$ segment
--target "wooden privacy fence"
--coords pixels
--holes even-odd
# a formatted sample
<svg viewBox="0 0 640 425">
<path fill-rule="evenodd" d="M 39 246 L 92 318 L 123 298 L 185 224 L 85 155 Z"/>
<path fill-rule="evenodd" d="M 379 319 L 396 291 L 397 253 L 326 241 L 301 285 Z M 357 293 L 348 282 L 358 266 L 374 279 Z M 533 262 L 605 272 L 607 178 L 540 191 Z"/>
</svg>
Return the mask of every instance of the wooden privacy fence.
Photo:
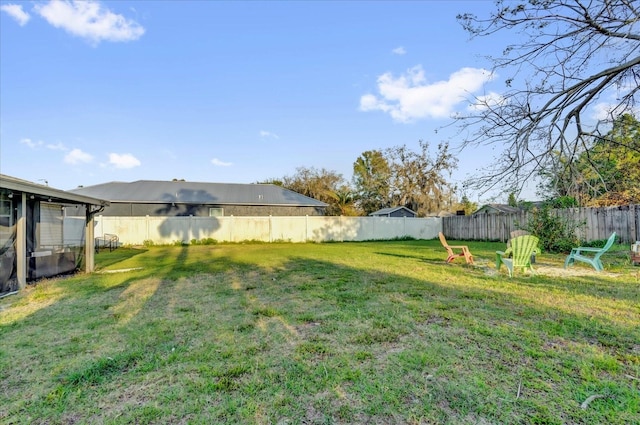
<svg viewBox="0 0 640 425">
<path fill-rule="evenodd" d="M 553 214 L 572 220 L 577 224 L 577 234 L 582 241 L 604 240 L 608 238 L 612 232 L 616 232 L 622 243 L 631 243 L 640 240 L 640 205 L 591 208 L 575 208 L 551 210 Z M 482 214 L 466 216 L 452 216 L 443 218 L 443 232 L 448 239 L 459 240 L 495 240 L 504 242 L 508 240 L 511 231 L 525 227 L 533 213 L 527 212 L 517 212 L 519 213 Z"/>
</svg>

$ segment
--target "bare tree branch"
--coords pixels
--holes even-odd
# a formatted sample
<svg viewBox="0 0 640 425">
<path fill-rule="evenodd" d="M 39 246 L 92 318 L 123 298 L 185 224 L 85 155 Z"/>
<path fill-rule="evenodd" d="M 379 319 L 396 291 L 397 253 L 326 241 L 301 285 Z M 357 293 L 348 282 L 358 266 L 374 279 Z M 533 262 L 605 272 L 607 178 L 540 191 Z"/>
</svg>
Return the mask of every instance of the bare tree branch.
<svg viewBox="0 0 640 425">
<path fill-rule="evenodd" d="M 493 64 L 493 74 L 508 73 L 505 83 L 505 91 L 497 101 L 495 95 L 474 99 L 473 112 L 456 116 L 461 131 L 472 134 L 463 142 L 464 146 L 501 146 L 501 157 L 481 176 L 476 176 L 470 186 L 483 191 L 503 186 L 505 180 L 512 182 L 508 190 L 520 190 L 526 182 L 545 169 L 572 174 L 572 161 L 591 146 L 594 138 L 602 136 L 600 130 L 623 114 L 636 112 L 640 83 L 640 12 L 637 1 L 624 0 L 530 0 L 515 2 L 496 1 L 496 11 L 484 20 L 468 14 L 458 16 L 458 20 L 473 37 L 484 37 L 507 31 L 518 33 L 522 42 L 506 46 L 502 56 L 489 58 Z M 594 119 L 596 108 L 605 109 L 606 115 Z"/>
</svg>

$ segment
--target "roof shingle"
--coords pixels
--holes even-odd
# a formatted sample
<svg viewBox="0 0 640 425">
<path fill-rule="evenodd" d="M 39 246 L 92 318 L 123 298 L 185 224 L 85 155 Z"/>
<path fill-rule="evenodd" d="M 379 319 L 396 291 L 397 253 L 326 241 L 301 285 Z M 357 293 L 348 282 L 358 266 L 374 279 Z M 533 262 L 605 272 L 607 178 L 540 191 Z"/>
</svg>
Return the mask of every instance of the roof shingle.
<svg viewBox="0 0 640 425">
<path fill-rule="evenodd" d="M 75 188 L 69 192 L 108 200 L 112 202 L 141 203 L 165 203 L 237 205 L 277 205 L 327 207 L 325 203 L 273 184 L 248 184 L 169 181 L 138 180 L 133 182 L 112 182 L 91 186 Z"/>
</svg>

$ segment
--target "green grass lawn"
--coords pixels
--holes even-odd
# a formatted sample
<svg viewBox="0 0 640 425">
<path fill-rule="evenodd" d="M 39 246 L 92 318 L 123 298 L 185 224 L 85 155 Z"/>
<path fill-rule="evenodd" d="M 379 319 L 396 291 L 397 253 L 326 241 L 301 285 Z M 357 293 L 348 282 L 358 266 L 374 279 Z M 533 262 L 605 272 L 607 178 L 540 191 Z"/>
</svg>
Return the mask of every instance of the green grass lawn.
<svg viewBox="0 0 640 425">
<path fill-rule="evenodd" d="M 467 242 L 478 264 L 444 263 L 445 252 L 436 240 L 321 244 L 235 244 L 119 250 L 97 254 L 98 273 L 42 281 L 15 296 L 0 299 L 0 423 L 15 424 L 207 424 L 228 423 L 263 424 L 640 424 L 640 267 L 629 266 L 628 253 L 620 246 L 603 256 L 606 272 L 599 275 L 580 263 L 572 269 L 577 275 L 517 273 L 513 279 L 494 269 L 495 251 L 505 244 Z M 541 254 L 535 268 L 562 271 L 563 256 Z"/>
</svg>

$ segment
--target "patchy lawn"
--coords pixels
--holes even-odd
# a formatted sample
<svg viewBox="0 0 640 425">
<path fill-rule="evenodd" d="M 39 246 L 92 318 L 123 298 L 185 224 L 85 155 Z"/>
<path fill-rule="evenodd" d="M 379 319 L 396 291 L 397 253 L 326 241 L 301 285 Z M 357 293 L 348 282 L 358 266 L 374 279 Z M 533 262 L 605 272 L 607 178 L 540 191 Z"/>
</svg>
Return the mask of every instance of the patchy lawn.
<svg viewBox="0 0 640 425">
<path fill-rule="evenodd" d="M 495 251 L 505 244 L 466 242 L 477 259 L 475 266 L 444 263 L 445 253 L 438 241 L 397 241 L 385 242 L 309 244 L 234 244 L 118 250 L 97 255 L 101 273 L 42 281 L 18 295 L 0 299 L 0 423 L 19 424 L 155 424 L 178 423 L 308 424 L 333 423 L 408 424 L 432 423 L 445 424 L 640 424 L 640 267 L 631 266 L 622 247 L 604 255 L 606 273 L 598 273 L 580 264 L 566 271 L 561 267 L 565 257 L 541 254 L 536 260 L 536 275 L 517 273 L 514 279 L 495 269 Z"/>
</svg>

